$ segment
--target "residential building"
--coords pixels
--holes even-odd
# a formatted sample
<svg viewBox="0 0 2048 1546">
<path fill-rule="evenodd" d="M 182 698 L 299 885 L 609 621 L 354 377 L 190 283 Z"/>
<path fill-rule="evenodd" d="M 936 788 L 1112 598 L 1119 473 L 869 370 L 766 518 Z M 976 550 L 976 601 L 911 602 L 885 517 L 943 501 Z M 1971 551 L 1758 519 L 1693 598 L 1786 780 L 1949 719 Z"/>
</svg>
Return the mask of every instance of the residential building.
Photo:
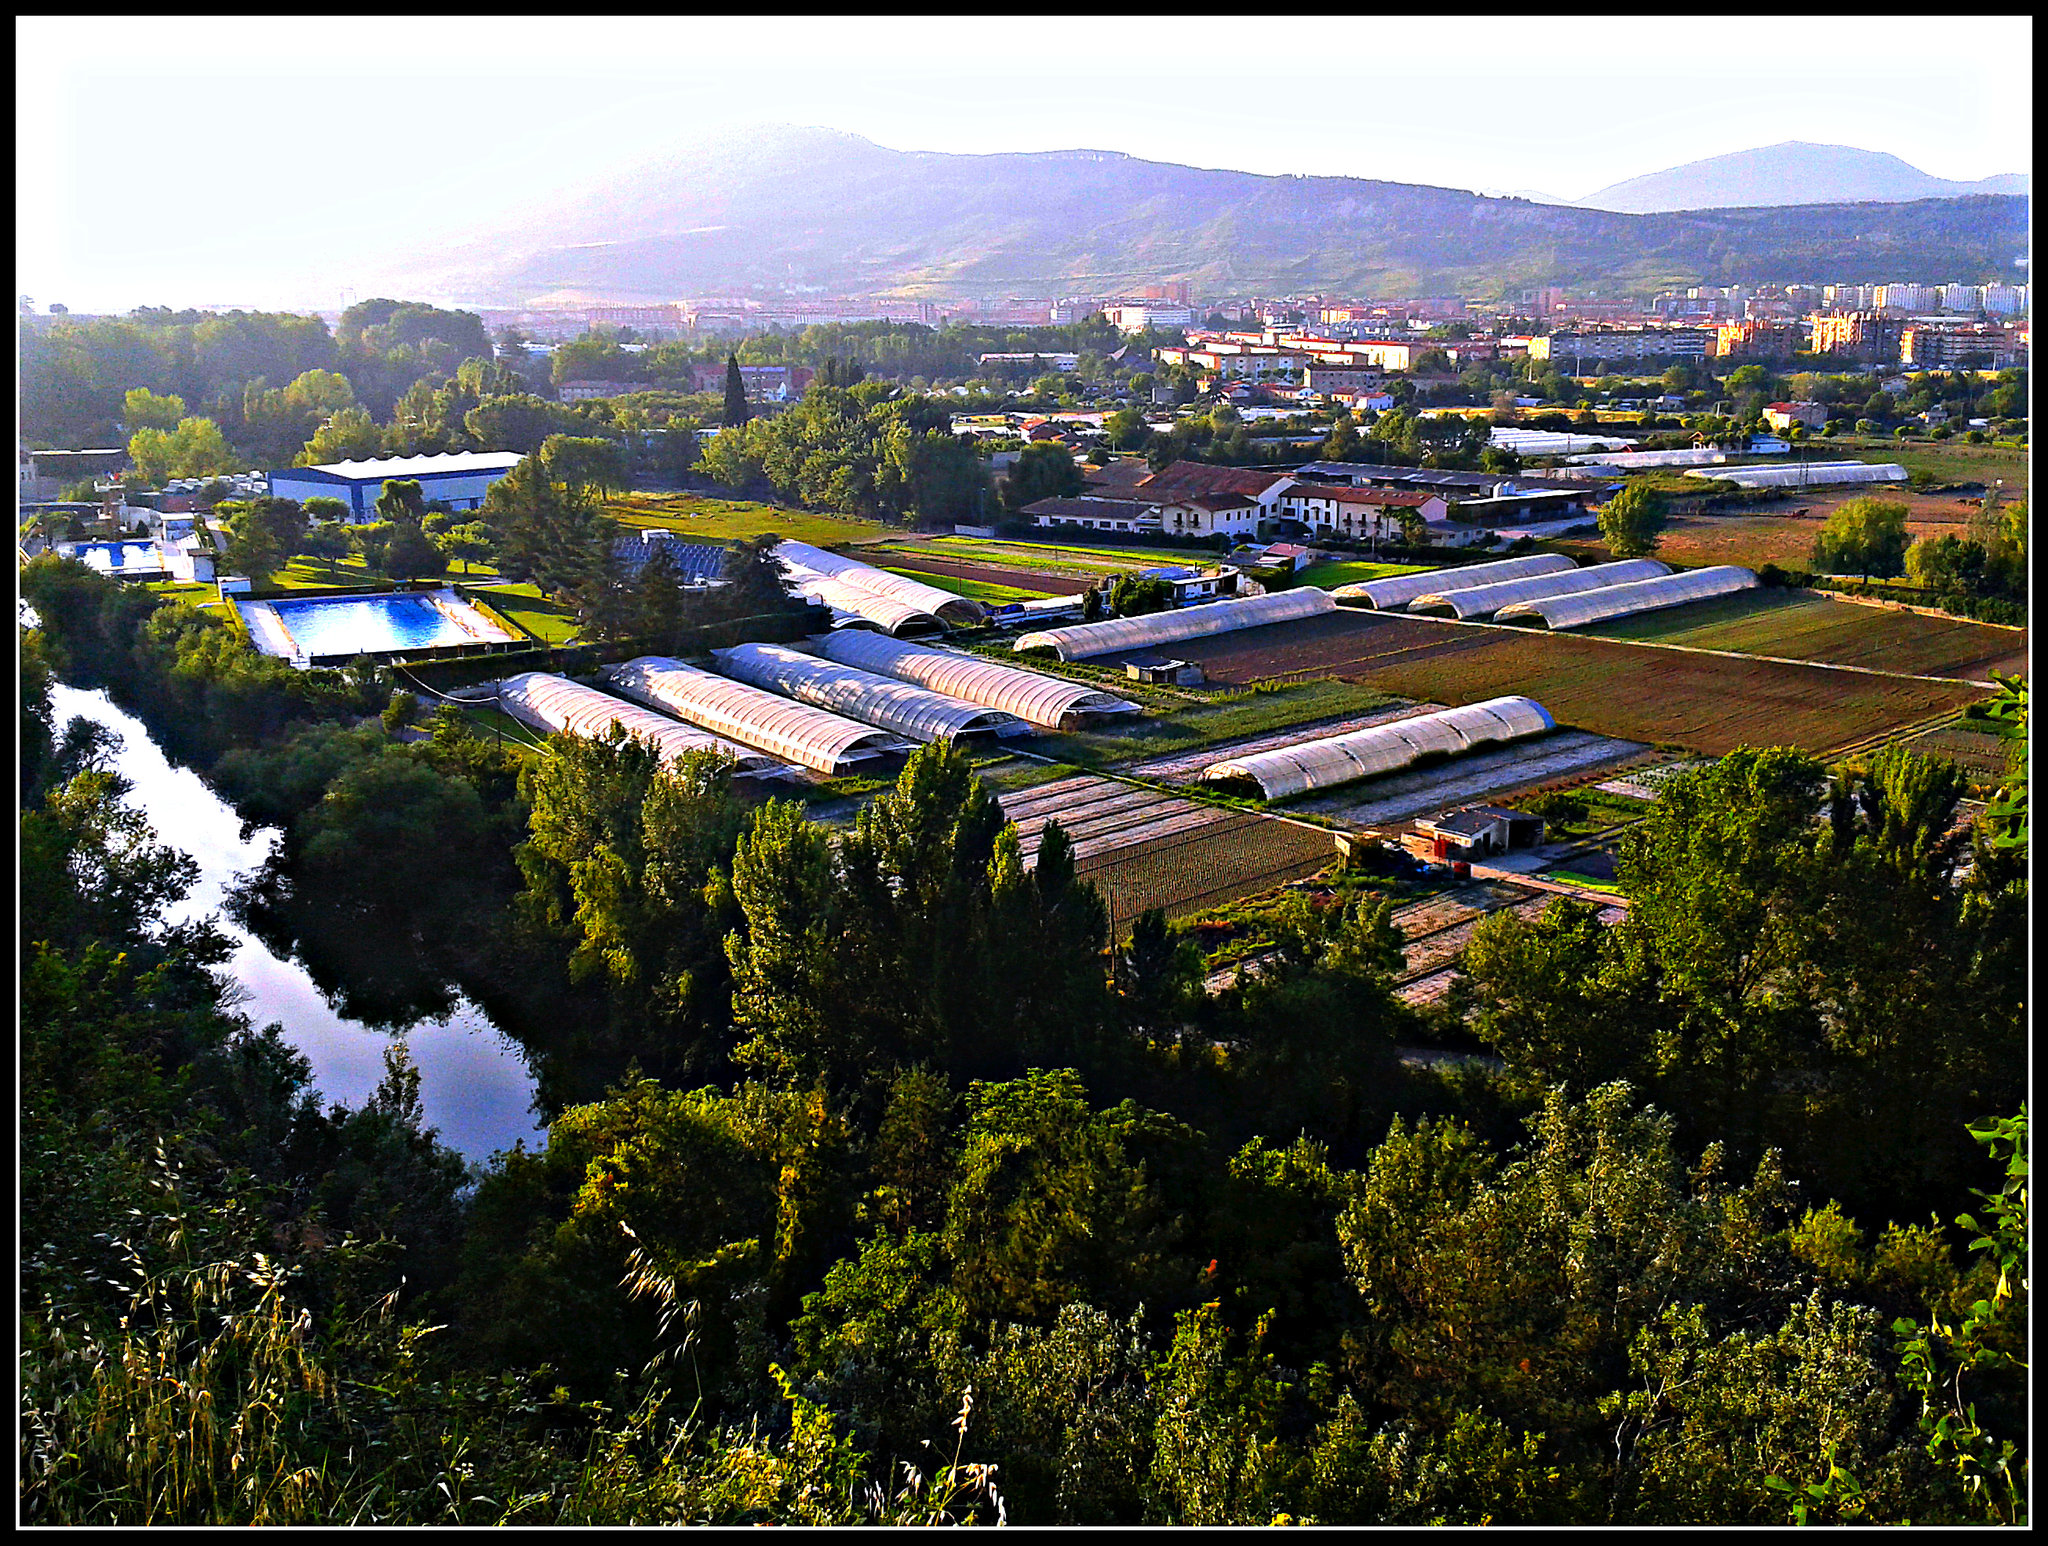
<svg viewBox="0 0 2048 1546">
<path fill-rule="evenodd" d="M 2024 362 L 2028 350 L 2015 338 L 2016 331 L 1996 324 L 1951 323 L 1930 325 L 1918 322 L 1907 325 L 1900 335 L 1899 361 L 1916 368 L 1952 368 L 1969 361 L 1979 368 L 2002 369 Z"/>
<path fill-rule="evenodd" d="M 352 525 L 375 521 L 375 502 L 387 480 L 418 480 L 426 502 L 443 501 L 456 510 L 475 509 L 482 504 L 490 486 L 506 475 L 525 458 L 521 452 L 463 452 L 438 455 L 385 458 L 279 470 L 269 474 L 269 493 L 302 502 L 311 497 L 335 498 L 347 505 Z"/>
<path fill-rule="evenodd" d="M 1941 287 L 1941 310 L 1958 313 L 1975 313 L 1982 310 L 1983 286 L 1952 283 Z"/>
<path fill-rule="evenodd" d="M 1185 328 L 1195 321 L 1191 308 L 1185 304 L 1177 305 L 1160 302 L 1145 302 L 1134 304 L 1127 303 L 1105 307 L 1104 313 L 1108 321 L 1121 332 L 1136 333 L 1150 329 Z"/>
<path fill-rule="evenodd" d="M 815 375 L 812 367 L 784 365 L 740 365 L 740 374 L 749 401 L 753 403 L 792 401 L 801 397 Z M 699 392 L 723 392 L 729 367 L 715 363 L 692 366 L 693 388 Z"/>
<path fill-rule="evenodd" d="M 1898 323 L 1872 310 L 1818 315 L 1811 319 L 1811 351 L 1816 354 L 1838 354 L 1871 361 L 1897 360 L 1901 329 Z"/>
<path fill-rule="evenodd" d="M 1983 309 L 1992 315 L 2011 316 L 2025 313 L 2028 309 L 2028 287 L 1993 283 L 1985 285 L 1982 292 Z"/>
<path fill-rule="evenodd" d="M 1428 521 L 1447 521 L 1450 507 L 1442 494 L 1293 481 L 1278 497 L 1279 514 L 1305 523 L 1316 536 L 1340 536 L 1355 540 L 1389 540 L 1400 536 L 1400 512 L 1412 510 Z"/>
<path fill-rule="evenodd" d="M 1795 323 L 1771 319 L 1748 319 L 1720 323 L 1715 330 L 1715 338 L 1710 353 L 1718 358 L 1789 360 L 1805 341 L 1807 332 Z"/>
<path fill-rule="evenodd" d="M 585 312 L 587 325 L 628 326 L 636 329 L 647 328 L 680 329 L 685 326 L 686 311 L 679 304 L 628 306 L 624 305 L 591 307 Z"/>
<path fill-rule="evenodd" d="M 1564 330 L 1529 340 L 1529 358 L 1571 365 L 1576 372 L 1582 364 L 1598 364 L 1627 359 L 1705 359 L 1713 334 L 1703 328 L 1647 328 L 1603 330 Z"/>
<path fill-rule="evenodd" d="M 1876 287 L 1865 285 L 1828 285 L 1822 289 L 1822 302 L 1828 309 L 1838 311 L 1862 311 L 1872 309 L 1876 304 Z"/>
<path fill-rule="evenodd" d="M 978 363 L 985 368 L 990 365 L 1007 366 L 1021 365 L 1037 370 L 1070 373 L 1078 369 L 1078 354 L 1074 353 L 988 353 L 978 356 Z"/>
<path fill-rule="evenodd" d="M 585 379 L 562 382 L 557 388 L 557 399 L 565 403 L 602 399 L 650 390 L 649 383 Z"/>
<path fill-rule="evenodd" d="M 1250 495 L 1221 491 L 1189 493 L 1162 499 L 1157 507 L 1161 531 L 1179 535 L 1204 537 L 1220 534 L 1236 537 L 1256 535 L 1264 511 L 1258 500 Z"/>
<path fill-rule="evenodd" d="M 1894 283 L 1877 286 L 1871 304 L 1876 310 L 1897 314 L 1912 314 L 1932 309 L 1939 301 L 1938 293 L 1928 286 L 1910 283 Z"/>
<path fill-rule="evenodd" d="M 1334 365 L 1311 363 L 1305 368 L 1304 387 L 1308 392 L 1334 396 L 1374 391 L 1383 384 L 1384 372 L 1374 365 Z"/>
<path fill-rule="evenodd" d="M 1022 508 L 1020 513 L 1028 517 L 1034 526 L 1044 528 L 1069 528 L 1129 532 L 1156 532 L 1162 529 L 1159 507 L 1148 501 L 1082 495 L 1078 497 L 1053 497 L 1039 500 Z"/>
<path fill-rule="evenodd" d="M 1824 426 L 1827 418 L 1826 405 L 1814 402 L 1774 402 L 1766 406 L 1763 417 L 1775 430 L 1786 431 L 1796 424 L 1815 431 Z"/>
</svg>

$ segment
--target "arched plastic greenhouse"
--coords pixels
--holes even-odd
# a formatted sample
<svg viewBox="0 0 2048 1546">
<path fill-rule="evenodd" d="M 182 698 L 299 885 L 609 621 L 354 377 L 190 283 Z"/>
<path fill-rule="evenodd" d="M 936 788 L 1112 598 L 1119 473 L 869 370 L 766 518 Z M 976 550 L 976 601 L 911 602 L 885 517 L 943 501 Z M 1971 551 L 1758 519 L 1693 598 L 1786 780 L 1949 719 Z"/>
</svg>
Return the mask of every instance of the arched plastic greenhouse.
<svg viewBox="0 0 2048 1546">
<path fill-rule="evenodd" d="M 768 752 L 784 761 L 837 776 L 868 760 L 908 749 L 906 740 L 887 732 L 664 656 L 645 656 L 606 669 L 603 674 L 620 692 L 688 722 Z"/>
<path fill-rule="evenodd" d="M 1708 470 L 1694 468 L 1687 476 L 1728 483 L 1745 488 L 1821 486 L 1874 483 L 1895 483 L 1908 481 L 1909 472 L 1902 464 L 1871 464 L 1858 461 L 1795 463 Z"/>
<path fill-rule="evenodd" d="M 1653 559 L 1634 559 L 1508 580 L 1497 583 L 1425 594 L 1407 603 L 1411 613 L 1448 612 L 1461 620 L 1487 616 L 1512 603 L 1586 591 L 1669 575 L 1670 567 Z"/>
<path fill-rule="evenodd" d="M 1525 696 L 1511 695 L 1211 764 L 1203 773 L 1205 782 L 1255 785 L 1265 799 L 1275 799 L 1395 772 L 1431 754 L 1456 755 L 1483 744 L 1545 733 L 1556 726 L 1543 706 Z"/>
<path fill-rule="evenodd" d="M 1211 602 L 1175 611 L 1073 625 L 1024 634 L 1015 641 L 1014 652 L 1023 653 L 1035 649 L 1051 649 L 1064 661 L 1117 651 L 1153 647 L 1188 639 L 1315 616 L 1336 609 L 1328 593 L 1308 586 L 1264 595 Z"/>
<path fill-rule="evenodd" d="M 919 741 L 987 735 L 1029 734 L 1030 726 L 1013 714 L 776 645 L 750 643 L 712 652 L 722 672 L 734 678 Z"/>
<path fill-rule="evenodd" d="M 783 765 L 773 756 L 713 735 L 559 675 L 534 672 L 510 678 L 500 685 L 498 703 L 507 713 L 529 725 L 548 732 L 597 739 L 605 737 L 616 722 L 630 734 L 653 743 L 665 761 L 675 760 L 690 752 L 713 751 L 731 759 L 740 773 L 780 772 Z"/>
<path fill-rule="evenodd" d="M 1573 559 L 1561 554 L 1541 553 L 1473 565 L 1354 583 L 1337 587 L 1330 593 L 1335 600 L 1383 609 L 1402 607 L 1419 596 L 1574 569 Z"/>
<path fill-rule="evenodd" d="M 866 590 L 835 577 L 805 574 L 792 570 L 791 585 L 796 592 L 824 603 L 832 611 L 834 628 L 877 629 L 895 636 L 942 634 L 946 624 L 935 614 L 900 597 Z"/>
<path fill-rule="evenodd" d="M 893 598 L 952 623 L 973 627 L 986 620 L 986 610 L 980 603 L 908 577 L 895 574 L 851 558 L 796 541 L 783 541 L 775 548 L 775 555 L 792 573 L 792 580 L 800 581 L 805 573 L 822 576 L 870 593 Z"/>
<path fill-rule="evenodd" d="M 1539 622 L 1554 630 L 1584 625 L 1725 595 L 1758 585 L 1756 574 L 1738 566 L 1715 566 L 1588 592 L 1518 603 L 1501 609 L 1494 619 L 1499 622 Z"/>
<path fill-rule="evenodd" d="M 1071 728 L 1093 715 L 1139 712 L 1137 705 L 1087 685 L 995 663 L 978 656 L 910 644 L 871 633 L 846 631 L 820 638 L 813 647 L 828 660 L 1009 712 L 1033 724 L 1047 728 Z"/>
</svg>

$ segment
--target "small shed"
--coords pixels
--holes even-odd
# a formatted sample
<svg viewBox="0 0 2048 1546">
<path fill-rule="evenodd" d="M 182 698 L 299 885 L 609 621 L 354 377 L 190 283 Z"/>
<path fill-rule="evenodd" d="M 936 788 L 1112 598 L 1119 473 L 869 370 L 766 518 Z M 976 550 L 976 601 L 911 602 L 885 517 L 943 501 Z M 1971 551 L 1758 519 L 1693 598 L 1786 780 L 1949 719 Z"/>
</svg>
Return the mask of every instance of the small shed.
<svg viewBox="0 0 2048 1546">
<path fill-rule="evenodd" d="M 1125 662 L 1126 676 L 1133 680 L 1161 685 L 1180 686 L 1201 685 L 1206 678 L 1202 667 L 1182 660 L 1159 657 L 1149 657 Z"/>
<path fill-rule="evenodd" d="M 1435 860 L 1454 859 L 1466 860 L 1538 845 L 1543 841 L 1545 825 L 1541 818 L 1497 806 L 1477 805 L 1455 810 L 1437 818 L 1420 820 L 1403 844 L 1419 856 Z"/>
</svg>

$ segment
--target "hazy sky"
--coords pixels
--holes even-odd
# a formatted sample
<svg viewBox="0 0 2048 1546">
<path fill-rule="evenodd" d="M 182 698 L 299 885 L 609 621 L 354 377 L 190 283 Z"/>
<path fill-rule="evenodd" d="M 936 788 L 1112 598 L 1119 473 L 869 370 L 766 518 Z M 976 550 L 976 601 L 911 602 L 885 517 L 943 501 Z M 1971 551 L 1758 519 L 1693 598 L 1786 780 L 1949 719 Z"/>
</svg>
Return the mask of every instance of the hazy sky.
<svg viewBox="0 0 2048 1546">
<path fill-rule="evenodd" d="M 18 19 L 19 292 L 80 311 L 121 311 L 140 304 L 309 306 L 356 295 L 377 254 L 414 248 L 655 155 L 670 141 L 756 122 L 812 124 L 853 131 L 891 148 L 969 152 L 1096 148 L 1207 167 L 1365 176 L 1494 192 L 1533 190 L 1569 198 L 1690 160 L 1797 138 L 1891 152 L 1936 176 L 1966 180 L 2031 168 L 2031 21 L 2012 17 L 1322 19 L 1261 15 L 1225 20 L 1037 13 L 999 18 L 422 19 L 32 18 Z"/>
</svg>

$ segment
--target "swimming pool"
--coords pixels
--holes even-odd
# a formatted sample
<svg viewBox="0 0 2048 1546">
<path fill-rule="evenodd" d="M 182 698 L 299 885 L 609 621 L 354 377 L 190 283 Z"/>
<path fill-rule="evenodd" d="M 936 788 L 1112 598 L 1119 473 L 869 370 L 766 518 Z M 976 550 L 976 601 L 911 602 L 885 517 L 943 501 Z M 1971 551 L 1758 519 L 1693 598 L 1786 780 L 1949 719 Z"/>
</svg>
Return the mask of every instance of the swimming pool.
<svg viewBox="0 0 2048 1546">
<path fill-rule="evenodd" d="M 508 642 L 511 637 L 474 609 L 450 596 L 409 593 L 269 601 L 248 608 L 267 607 L 274 615 L 296 656 L 318 658 L 426 649 L 483 642 Z M 253 630 L 261 648 L 267 631 Z"/>
<path fill-rule="evenodd" d="M 162 571 L 166 568 L 164 556 L 153 541 L 105 541 L 60 544 L 58 551 L 66 556 L 74 557 L 103 573 L 119 573 L 129 571 Z"/>
</svg>

